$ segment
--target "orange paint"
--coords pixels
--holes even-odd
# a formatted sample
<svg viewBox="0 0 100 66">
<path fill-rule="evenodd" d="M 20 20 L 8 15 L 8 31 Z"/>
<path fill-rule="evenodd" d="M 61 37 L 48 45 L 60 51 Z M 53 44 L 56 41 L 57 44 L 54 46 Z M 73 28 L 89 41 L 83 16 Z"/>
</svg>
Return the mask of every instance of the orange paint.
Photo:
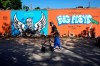
<svg viewBox="0 0 100 66">
<path fill-rule="evenodd" d="M 10 20 L 10 11 L 8 10 L 0 10 L 0 33 L 4 34 L 5 32 L 9 32 L 10 30 L 10 25 L 11 27 Z"/>
<path fill-rule="evenodd" d="M 61 9 L 57 10 L 48 10 L 48 22 L 53 21 L 54 23 L 57 27 L 60 33 L 60 35 L 66 34 L 67 36 L 69 33 L 73 33 L 78 36 L 80 34 L 85 30 L 86 30 L 86 28 L 91 26 L 91 24 L 66 24 L 58 26 L 57 16 L 62 15 L 70 15 L 68 16 L 77 15 L 83 15 L 90 14 L 91 15 L 93 19 L 97 20 L 99 23 L 99 25 L 94 24 L 93 27 L 94 29 L 95 27 L 95 36 L 100 36 L 100 8 L 88 8 L 90 9 L 86 8 L 88 9 L 63 9 L 59 10 Z M 50 35 L 51 29 L 50 24 L 48 27 L 50 29 L 48 30 L 49 32 Z"/>
</svg>

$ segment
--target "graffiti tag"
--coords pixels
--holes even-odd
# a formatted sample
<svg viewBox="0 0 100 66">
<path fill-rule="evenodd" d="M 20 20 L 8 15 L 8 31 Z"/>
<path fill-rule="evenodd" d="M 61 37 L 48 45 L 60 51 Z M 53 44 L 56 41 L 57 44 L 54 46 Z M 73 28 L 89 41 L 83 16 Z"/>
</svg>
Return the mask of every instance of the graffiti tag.
<svg viewBox="0 0 100 66">
<path fill-rule="evenodd" d="M 90 15 L 74 15 L 70 16 L 66 15 L 59 15 L 61 16 L 57 16 L 58 25 L 67 24 L 89 24 L 91 22 L 90 19 L 91 18 L 93 17 Z"/>
</svg>

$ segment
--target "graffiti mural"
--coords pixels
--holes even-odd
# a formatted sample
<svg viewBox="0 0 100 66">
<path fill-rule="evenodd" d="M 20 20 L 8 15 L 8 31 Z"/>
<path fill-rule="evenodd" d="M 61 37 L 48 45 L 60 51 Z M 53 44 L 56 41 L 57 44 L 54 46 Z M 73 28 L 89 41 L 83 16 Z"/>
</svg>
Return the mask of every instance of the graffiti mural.
<svg viewBox="0 0 100 66">
<path fill-rule="evenodd" d="M 48 34 L 48 23 L 47 19 L 48 21 L 47 12 L 46 10 L 41 10 L 39 11 L 11 11 L 11 25 L 12 23 L 11 27 L 12 31 L 12 35 L 15 36 L 19 35 L 22 36 L 23 32 L 25 32 L 27 29 L 34 33 L 34 30 L 39 30 L 37 31 L 41 34 L 45 33 L 43 34 L 46 35 Z"/>
<path fill-rule="evenodd" d="M 59 15 L 61 16 L 57 16 L 58 24 L 58 25 L 67 24 L 89 24 L 90 23 L 90 19 L 93 17 L 90 15 L 71 15 L 73 16 L 65 15 Z"/>
<path fill-rule="evenodd" d="M 79 36 L 81 34 L 85 36 L 91 36 L 91 34 L 92 36 L 91 31 L 94 33 L 92 34 L 96 34 L 93 36 L 100 36 L 99 28 L 96 27 L 100 27 L 100 17 L 99 19 L 100 15 L 99 17 L 100 13 L 100 9 L 96 8 L 94 9 L 90 8 L 92 9 L 61 9 L 55 10 L 57 9 L 53 10 L 49 10 L 48 13 L 48 18 L 49 16 L 48 21 L 48 22 L 52 21 L 56 25 L 61 36 L 65 35 L 69 36 L 69 34 L 74 34 L 75 36 Z M 49 33 L 48 31 L 49 35 L 51 31 L 50 25 L 49 27 L 49 31 L 48 29 Z M 86 29 L 88 26 L 88 32 Z M 95 28 L 95 31 L 92 30 L 94 30 Z"/>
<path fill-rule="evenodd" d="M 0 37 L 2 34 L 2 36 L 7 33 L 10 33 L 10 29 L 11 25 L 10 20 L 10 10 L 5 10 L 7 11 L 3 10 L 0 10 Z"/>
<path fill-rule="evenodd" d="M 92 36 L 89 34 L 96 34 L 93 36 L 100 36 L 100 30 L 99 32 L 100 24 L 100 8 L 95 8 L 83 9 L 79 9 L 75 8 L 77 9 L 59 9 L 55 10 L 57 9 L 43 10 L 27 10 L 29 11 L 21 10 L 0 10 L 0 35 L 3 36 L 7 33 L 8 34 L 12 35 L 13 36 L 23 36 L 25 32 L 26 33 L 30 33 L 33 34 L 37 33 L 42 34 L 49 35 L 51 31 L 51 26 L 50 28 L 49 22 L 53 21 L 55 25 L 56 25 L 61 36 L 66 34 L 68 37 L 68 35 L 73 33 L 77 36 L 84 35 L 84 36 L 88 35 Z M 88 31 L 87 29 L 88 26 Z"/>
</svg>

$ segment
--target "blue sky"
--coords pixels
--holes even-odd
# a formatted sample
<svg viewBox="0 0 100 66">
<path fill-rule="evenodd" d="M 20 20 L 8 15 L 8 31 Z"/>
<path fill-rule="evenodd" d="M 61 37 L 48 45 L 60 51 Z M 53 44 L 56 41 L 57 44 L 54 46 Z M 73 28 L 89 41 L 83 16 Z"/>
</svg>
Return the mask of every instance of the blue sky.
<svg viewBox="0 0 100 66">
<path fill-rule="evenodd" d="M 29 4 L 33 4 L 32 5 L 33 10 L 35 7 L 46 8 L 55 8 L 59 9 L 64 8 L 74 8 L 78 6 L 82 6 L 87 7 L 89 5 L 89 1 L 90 1 L 91 5 L 90 3 L 91 7 L 100 7 L 100 0 L 21 0 L 22 1 L 22 5 L 26 5 L 30 7 L 31 5 Z"/>
</svg>

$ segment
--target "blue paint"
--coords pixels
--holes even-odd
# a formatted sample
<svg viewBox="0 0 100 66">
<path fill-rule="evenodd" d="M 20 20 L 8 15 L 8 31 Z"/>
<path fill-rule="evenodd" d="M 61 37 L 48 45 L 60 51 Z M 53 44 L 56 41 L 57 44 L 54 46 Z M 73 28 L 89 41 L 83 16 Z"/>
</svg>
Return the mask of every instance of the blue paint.
<svg viewBox="0 0 100 66">
<path fill-rule="evenodd" d="M 26 30 L 27 26 L 26 21 L 29 17 L 30 18 L 32 19 L 32 29 L 36 28 L 35 27 L 35 24 L 41 19 L 42 15 L 42 13 L 43 13 L 46 19 L 46 24 L 44 28 L 40 31 L 41 35 L 44 31 L 45 36 L 46 35 L 48 35 L 48 11 L 46 10 L 33 10 L 29 11 L 19 10 L 12 10 L 11 13 L 11 19 L 12 23 L 11 27 L 12 35 L 15 36 L 20 34 L 20 31 L 19 30 L 15 28 L 14 23 L 14 17 L 16 13 L 16 15 L 18 20 L 26 26 L 24 27 Z"/>
<path fill-rule="evenodd" d="M 90 19 L 91 18 L 93 17 L 90 15 L 74 15 L 70 16 L 66 15 L 59 15 L 61 16 L 57 16 L 58 25 L 67 24 L 89 24 L 91 22 Z"/>
</svg>

